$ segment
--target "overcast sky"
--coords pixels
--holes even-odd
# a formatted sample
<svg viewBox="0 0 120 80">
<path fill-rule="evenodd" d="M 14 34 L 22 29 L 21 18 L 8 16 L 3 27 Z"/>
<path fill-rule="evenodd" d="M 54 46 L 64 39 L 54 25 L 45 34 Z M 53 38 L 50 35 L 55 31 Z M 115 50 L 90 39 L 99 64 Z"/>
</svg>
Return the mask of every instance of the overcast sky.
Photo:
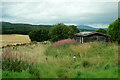
<svg viewBox="0 0 120 80">
<path fill-rule="evenodd" d="M 2 8 L 2 21 L 4 21 L 16 23 L 41 24 L 50 24 L 63 23 L 67 24 L 82 25 L 88 25 L 94 27 L 102 27 L 106 28 L 111 23 L 115 20 L 117 19 L 118 15 L 118 4 L 117 0 L 113 2 L 114 1 L 108 1 L 106 0 L 106 2 L 100 1 L 102 2 L 96 2 L 93 0 L 92 2 L 88 1 L 72 0 L 42 0 L 36 1 L 30 0 L 29 2 L 27 1 L 22 2 L 18 0 L 17 1 L 13 0 L 11 0 L 11 2 L 7 0 L 3 0 L 2 2 L 2 6 L 0 8 Z"/>
</svg>

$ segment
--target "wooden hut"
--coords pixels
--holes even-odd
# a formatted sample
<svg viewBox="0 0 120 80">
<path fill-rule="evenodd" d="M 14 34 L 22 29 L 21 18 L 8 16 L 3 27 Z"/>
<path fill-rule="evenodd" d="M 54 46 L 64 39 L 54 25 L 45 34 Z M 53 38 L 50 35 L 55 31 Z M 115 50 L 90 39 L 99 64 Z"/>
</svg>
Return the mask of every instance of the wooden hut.
<svg viewBox="0 0 120 80">
<path fill-rule="evenodd" d="M 96 41 L 99 42 L 97 41 L 102 42 L 109 42 L 110 36 L 110 35 L 105 34 L 98 32 L 79 32 L 81 33 L 76 33 L 76 38 L 77 42 L 80 42 L 81 44 L 87 42 L 94 42 Z"/>
</svg>

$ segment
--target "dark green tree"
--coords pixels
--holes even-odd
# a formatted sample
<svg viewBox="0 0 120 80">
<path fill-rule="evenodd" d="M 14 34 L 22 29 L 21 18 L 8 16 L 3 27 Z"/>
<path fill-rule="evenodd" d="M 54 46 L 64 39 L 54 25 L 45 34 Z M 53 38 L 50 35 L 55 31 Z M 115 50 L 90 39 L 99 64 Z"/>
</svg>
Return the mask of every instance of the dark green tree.
<svg viewBox="0 0 120 80">
<path fill-rule="evenodd" d="M 29 36 L 32 42 L 33 41 L 37 41 L 38 42 L 43 41 L 47 41 L 49 38 L 48 33 L 50 32 L 46 29 L 38 29 L 40 30 L 35 30 L 30 32 L 29 35 Z"/>
<path fill-rule="evenodd" d="M 107 32 L 110 36 L 111 34 L 111 41 L 116 41 L 120 42 L 120 18 L 118 18 L 118 19 L 114 21 L 114 22 L 109 25 Z"/>
<path fill-rule="evenodd" d="M 79 32 L 79 28 L 78 30 L 77 26 L 72 25 L 68 26 L 71 27 L 73 29 L 74 33 L 78 33 Z"/>
<path fill-rule="evenodd" d="M 101 28 L 95 31 L 97 32 L 101 32 L 102 33 L 107 34 L 107 30 Z"/>
<path fill-rule="evenodd" d="M 58 23 L 58 24 L 53 25 L 51 29 L 50 28 L 50 33 L 49 34 L 51 37 L 51 41 L 53 41 L 53 42 L 65 39 L 70 38 L 75 38 L 75 31 L 73 30 L 74 29 L 62 23 Z"/>
</svg>

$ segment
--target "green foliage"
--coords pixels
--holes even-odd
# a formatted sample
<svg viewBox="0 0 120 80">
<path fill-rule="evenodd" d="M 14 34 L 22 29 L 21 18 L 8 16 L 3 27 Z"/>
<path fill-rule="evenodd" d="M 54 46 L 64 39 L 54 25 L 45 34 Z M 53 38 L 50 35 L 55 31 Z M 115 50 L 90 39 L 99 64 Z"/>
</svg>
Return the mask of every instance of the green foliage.
<svg viewBox="0 0 120 80">
<path fill-rule="evenodd" d="M 96 72 L 92 72 L 91 71 L 89 68 L 83 71 L 82 70 L 80 71 L 81 70 L 76 70 L 76 73 L 72 76 L 75 78 L 118 78 L 118 74 L 116 66 L 115 68 L 112 68 L 108 70 L 104 70 L 98 69 L 99 71 L 97 72 L 94 70 L 92 70 Z"/>
<path fill-rule="evenodd" d="M 40 30 L 35 30 L 30 32 L 29 35 L 29 36 L 32 42 L 33 41 L 37 41 L 38 42 L 43 41 L 47 41 L 49 38 L 48 33 L 50 32 L 46 29 L 38 29 Z"/>
<path fill-rule="evenodd" d="M 76 27 L 77 26 L 70 26 L 70 27 L 62 23 L 58 23 L 58 24 L 53 25 L 51 29 L 50 28 L 50 33 L 49 34 L 51 37 L 51 41 L 55 42 L 61 40 L 69 38 L 75 38 L 75 33 L 79 32 L 78 31 Z"/>
<path fill-rule="evenodd" d="M 107 32 L 110 36 L 111 34 L 111 41 L 116 41 L 120 42 L 120 18 L 118 18 L 118 19 L 114 21 L 114 22 L 109 25 Z"/>
<path fill-rule="evenodd" d="M 68 26 L 71 27 L 73 29 L 74 33 L 78 33 L 79 32 L 79 28 L 78 30 L 77 26 L 72 25 Z"/>
<path fill-rule="evenodd" d="M 102 33 L 107 34 L 107 30 L 101 28 L 95 31 L 97 32 L 101 32 Z"/>
<path fill-rule="evenodd" d="M 31 74 L 26 71 L 18 72 L 10 71 L 4 70 L 6 71 L 2 71 L 2 76 L 3 80 L 5 78 L 35 78 L 35 76 Z"/>
</svg>

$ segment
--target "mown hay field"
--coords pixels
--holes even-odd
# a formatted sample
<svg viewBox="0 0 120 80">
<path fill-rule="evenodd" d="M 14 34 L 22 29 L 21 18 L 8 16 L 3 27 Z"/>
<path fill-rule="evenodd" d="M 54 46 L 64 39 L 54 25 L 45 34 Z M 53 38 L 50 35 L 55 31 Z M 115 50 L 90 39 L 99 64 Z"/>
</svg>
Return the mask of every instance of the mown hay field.
<svg viewBox="0 0 120 80">
<path fill-rule="evenodd" d="M 30 41 L 29 36 L 28 35 L 24 35 L 14 34 L 6 34 L 4 35 L 0 35 L 1 37 L 0 45 L 1 43 L 0 47 L 8 45 L 13 45 L 25 43 L 29 43 Z"/>
</svg>

